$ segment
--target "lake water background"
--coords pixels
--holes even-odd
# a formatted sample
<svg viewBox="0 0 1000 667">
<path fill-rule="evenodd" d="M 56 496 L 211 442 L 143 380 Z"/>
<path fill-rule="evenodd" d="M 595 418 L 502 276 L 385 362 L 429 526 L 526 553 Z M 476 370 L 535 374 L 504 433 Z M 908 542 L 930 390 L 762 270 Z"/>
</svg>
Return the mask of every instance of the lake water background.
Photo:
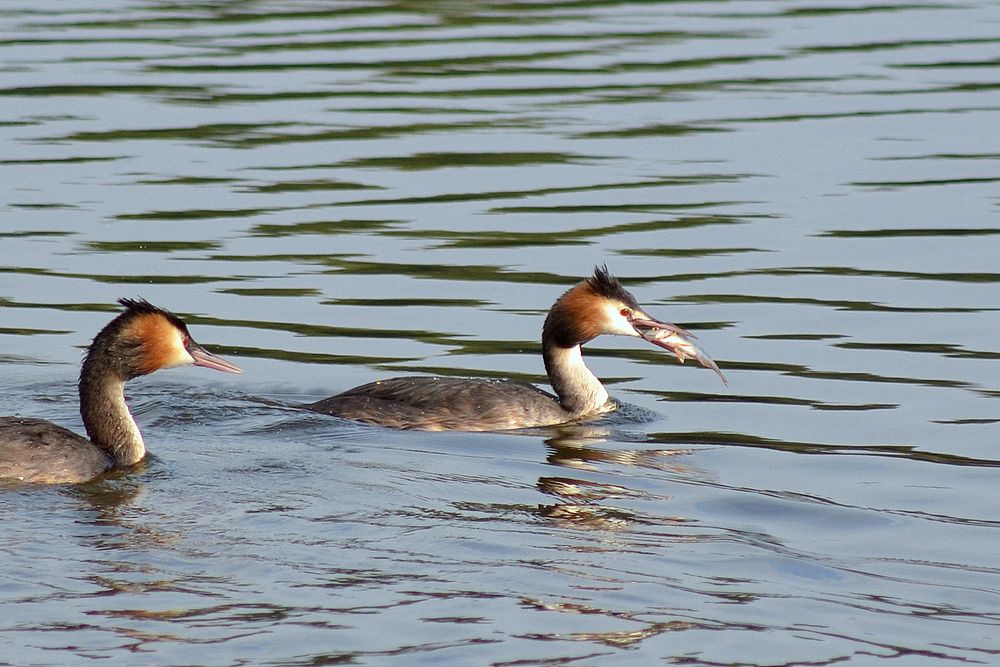
<svg viewBox="0 0 1000 667">
<path fill-rule="evenodd" d="M 655 664 L 722 665 L 1000 663 L 1000 511 L 996 490 L 1000 450 L 1000 6 L 993 2 L 563 2 L 68 2 L 0 2 L 0 413 L 43 416 L 80 431 L 74 381 L 82 349 L 127 296 L 142 296 L 185 317 L 197 339 L 246 369 L 239 378 L 192 369 L 166 371 L 130 384 L 130 402 L 154 456 L 140 469 L 81 487 L 11 488 L 0 494 L 0 664 L 315 665 L 346 664 L 564 665 Z M 586 359 L 615 396 L 638 408 L 592 425 L 527 434 L 435 434 L 388 431 L 301 412 L 293 406 L 381 377 L 420 373 L 516 378 L 545 384 L 537 340 L 544 313 L 561 292 L 605 261 L 651 313 L 692 329 L 731 381 L 633 340 L 597 339 Z"/>
</svg>

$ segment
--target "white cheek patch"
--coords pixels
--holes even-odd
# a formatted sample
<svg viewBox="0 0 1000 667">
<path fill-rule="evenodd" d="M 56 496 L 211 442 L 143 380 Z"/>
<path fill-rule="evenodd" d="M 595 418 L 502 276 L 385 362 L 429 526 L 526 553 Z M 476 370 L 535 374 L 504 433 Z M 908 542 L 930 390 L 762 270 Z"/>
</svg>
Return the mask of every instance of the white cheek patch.
<svg viewBox="0 0 1000 667">
<path fill-rule="evenodd" d="M 194 359 L 187 350 L 184 345 L 183 337 L 180 332 L 174 329 L 170 338 L 164 360 L 163 368 L 168 368 L 194 364 Z"/>
<path fill-rule="evenodd" d="M 605 311 L 606 333 L 614 335 L 635 336 L 639 335 L 626 317 L 621 314 L 621 310 L 623 306 L 610 303 L 604 304 Z"/>
</svg>

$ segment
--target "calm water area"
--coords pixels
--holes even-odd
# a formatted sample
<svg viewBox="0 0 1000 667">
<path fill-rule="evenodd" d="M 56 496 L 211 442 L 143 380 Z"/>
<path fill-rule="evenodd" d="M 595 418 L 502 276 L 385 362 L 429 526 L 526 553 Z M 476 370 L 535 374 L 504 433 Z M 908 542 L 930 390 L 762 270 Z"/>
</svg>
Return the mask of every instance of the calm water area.
<svg viewBox="0 0 1000 667">
<path fill-rule="evenodd" d="M 0 2 L 0 414 L 45 417 L 81 433 L 75 381 L 83 349 L 127 297 L 143 297 L 184 317 L 197 341 L 246 369 L 242 376 L 176 368 L 130 383 L 128 398 L 152 454 L 140 467 L 86 485 L 0 488 L 0 665 L 661 665 L 1000 664 L 1000 4 L 993 0 L 621 1 L 85 2 Z M 691 329 L 729 377 L 728 388 L 712 372 L 632 338 L 601 337 L 584 348 L 589 365 L 628 409 L 594 423 L 520 433 L 397 432 L 301 411 L 296 406 L 378 378 L 412 374 L 514 378 L 548 386 L 539 354 L 541 323 L 555 297 L 605 262 L 651 314 Z"/>
</svg>

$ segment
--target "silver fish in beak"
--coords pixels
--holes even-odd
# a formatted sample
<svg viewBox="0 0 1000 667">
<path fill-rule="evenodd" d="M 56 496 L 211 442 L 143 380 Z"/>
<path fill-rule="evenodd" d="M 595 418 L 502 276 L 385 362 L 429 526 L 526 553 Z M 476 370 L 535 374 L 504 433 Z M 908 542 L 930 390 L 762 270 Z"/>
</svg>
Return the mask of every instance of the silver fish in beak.
<svg viewBox="0 0 1000 667">
<path fill-rule="evenodd" d="M 728 382 L 716 363 L 695 342 L 695 335 L 676 325 L 656 320 L 647 316 L 634 316 L 628 320 L 640 337 L 649 342 L 673 353 L 682 364 L 688 357 L 697 360 L 701 365 L 712 370 L 718 374 L 724 385 L 728 386 Z"/>
</svg>

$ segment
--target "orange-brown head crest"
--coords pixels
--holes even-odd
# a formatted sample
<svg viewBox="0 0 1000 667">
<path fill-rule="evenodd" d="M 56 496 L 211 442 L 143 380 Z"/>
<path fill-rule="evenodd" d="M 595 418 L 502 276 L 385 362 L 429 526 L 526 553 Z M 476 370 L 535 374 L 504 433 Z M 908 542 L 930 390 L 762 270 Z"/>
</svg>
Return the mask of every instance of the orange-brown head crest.
<svg viewBox="0 0 1000 667">
<path fill-rule="evenodd" d="M 570 347 L 584 343 L 606 332 L 607 322 L 607 307 L 609 303 L 615 306 L 619 305 L 632 309 L 639 309 L 635 299 L 608 270 L 605 265 L 596 267 L 593 275 L 575 286 L 561 296 L 551 310 L 543 328 L 543 335 L 558 345 L 564 347 Z"/>
<path fill-rule="evenodd" d="M 175 314 L 156 306 L 143 299 L 120 299 L 119 303 L 126 308 L 125 312 L 111 323 L 119 325 L 119 337 L 122 345 L 130 351 L 128 362 L 134 375 L 142 375 L 154 372 L 158 369 L 191 363 L 190 356 L 186 350 L 190 337 L 186 325 Z"/>
</svg>

